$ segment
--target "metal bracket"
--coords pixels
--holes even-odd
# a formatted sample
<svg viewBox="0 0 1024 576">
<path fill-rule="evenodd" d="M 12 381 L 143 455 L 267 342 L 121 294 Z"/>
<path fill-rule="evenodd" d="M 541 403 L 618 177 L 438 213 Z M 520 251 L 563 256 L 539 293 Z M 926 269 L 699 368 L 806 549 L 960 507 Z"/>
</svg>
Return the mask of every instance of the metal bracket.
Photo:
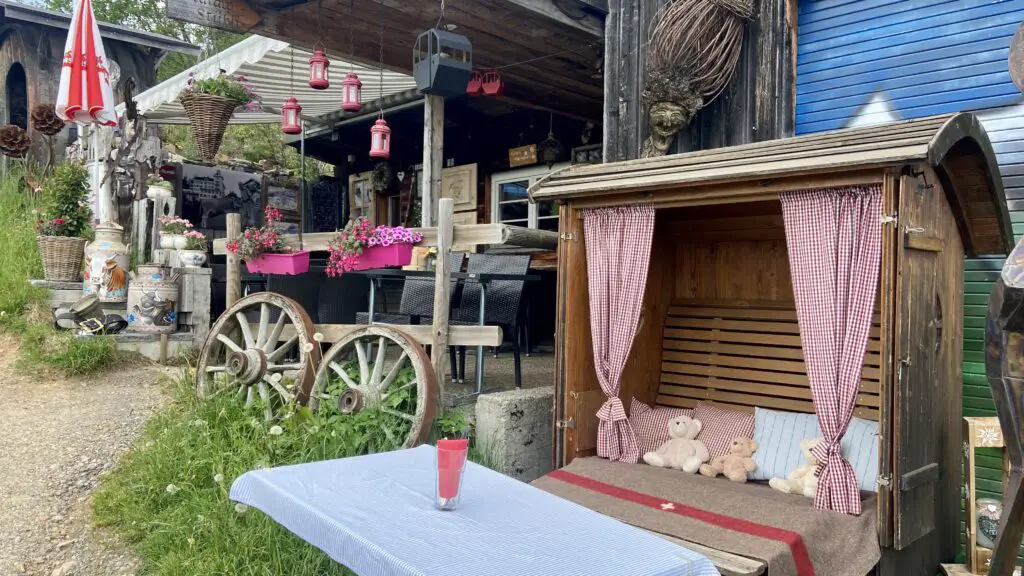
<svg viewBox="0 0 1024 576">
<path fill-rule="evenodd" d="M 880 218 L 880 223 L 884 224 L 893 223 L 897 222 L 897 218 L 896 214 L 890 215 L 885 215 L 883 214 Z"/>
<path fill-rule="evenodd" d="M 877 476 L 877 485 L 887 488 L 891 488 L 892 482 L 892 476 L 887 474 L 888 475 L 881 475 Z"/>
<path fill-rule="evenodd" d="M 576 233 L 572 232 L 564 232 L 559 235 L 559 238 L 564 241 L 576 241 L 577 237 Z"/>
<path fill-rule="evenodd" d="M 911 366 L 912 362 L 909 355 L 899 360 L 897 375 L 897 381 L 902 384 L 904 368 L 906 366 Z"/>
<path fill-rule="evenodd" d="M 905 234 L 920 234 L 924 233 L 925 229 L 920 227 L 915 227 L 908 225 L 905 228 Z"/>
<path fill-rule="evenodd" d="M 572 418 L 565 420 L 560 420 L 556 421 L 556 428 L 561 429 L 575 429 L 575 422 Z"/>
</svg>

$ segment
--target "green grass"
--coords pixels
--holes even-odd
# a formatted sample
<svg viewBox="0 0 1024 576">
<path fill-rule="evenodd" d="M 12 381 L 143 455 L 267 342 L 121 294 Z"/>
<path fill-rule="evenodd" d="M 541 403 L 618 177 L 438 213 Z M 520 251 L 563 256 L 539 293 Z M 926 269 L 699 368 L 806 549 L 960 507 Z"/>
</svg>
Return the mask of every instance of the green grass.
<svg viewBox="0 0 1024 576">
<path fill-rule="evenodd" d="M 195 398 L 192 371 L 186 367 L 171 385 L 174 401 L 149 421 L 140 440 L 103 481 L 92 502 L 96 523 L 109 527 L 132 544 L 142 563 L 139 574 L 167 576 L 272 575 L 309 576 L 352 574 L 318 550 L 301 541 L 256 509 L 240 511 L 228 498 L 228 489 L 235 478 L 251 469 L 330 459 L 395 448 L 389 437 L 378 430 L 382 414 L 366 409 L 353 416 L 342 416 L 328 407 L 336 405 L 338 389 L 332 389 L 317 415 L 305 409 L 286 409 L 282 420 L 264 423 L 260 405 L 248 408 L 231 393 L 222 393 L 202 402 Z M 439 419 L 433 435 L 444 435 L 467 428 L 465 417 L 448 412 Z M 475 451 L 473 457 L 486 457 Z"/>
<path fill-rule="evenodd" d="M 30 369 L 35 366 L 43 365 L 57 370 L 67 376 L 78 376 L 90 374 L 112 367 L 117 363 L 119 356 L 113 337 L 105 336 L 76 337 L 72 332 L 60 332 L 44 324 L 28 324 L 23 331 L 21 349 L 21 365 Z"/>
</svg>

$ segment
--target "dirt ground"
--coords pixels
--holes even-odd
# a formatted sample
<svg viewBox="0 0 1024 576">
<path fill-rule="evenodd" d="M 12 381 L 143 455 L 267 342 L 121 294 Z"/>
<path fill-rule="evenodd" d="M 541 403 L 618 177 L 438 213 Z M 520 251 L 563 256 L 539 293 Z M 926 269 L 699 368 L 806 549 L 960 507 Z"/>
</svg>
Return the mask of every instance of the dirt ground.
<svg viewBox="0 0 1024 576">
<path fill-rule="evenodd" d="M 139 434 L 149 415 L 167 400 L 158 382 L 166 370 L 141 359 L 119 367 L 115 371 L 84 379 L 66 379 L 38 374 L 26 374 L 16 367 L 17 349 L 11 340 L 0 338 L 0 576 L 16 575 L 69 576 L 112 576 L 134 574 L 136 563 L 130 552 L 91 527 L 90 498 L 101 474 L 115 466 L 117 460 Z"/>
</svg>

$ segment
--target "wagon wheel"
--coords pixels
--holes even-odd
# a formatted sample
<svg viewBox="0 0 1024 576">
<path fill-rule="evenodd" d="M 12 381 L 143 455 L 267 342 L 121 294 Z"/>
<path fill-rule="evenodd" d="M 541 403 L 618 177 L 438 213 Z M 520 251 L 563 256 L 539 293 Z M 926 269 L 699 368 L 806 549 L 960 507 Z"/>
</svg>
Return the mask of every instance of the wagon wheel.
<svg viewBox="0 0 1024 576">
<path fill-rule="evenodd" d="M 259 292 L 239 300 L 219 317 L 213 326 L 201 353 L 196 375 L 197 392 L 201 396 L 207 396 L 226 388 L 236 389 L 239 398 L 251 405 L 257 395 L 263 400 L 265 418 L 269 420 L 273 418 L 275 404 L 306 403 L 321 356 L 320 348 L 312 339 L 313 323 L 301 306 L 291 299 L 272 292 Z"/>
<path fill-rule="evenodd" d="M 365 410 L 377 410 L 389 416 L 382 417 L 380 427 L 391 444 L 406 448 L 416 446 L 426 441 L 436 415 L 439 390 L 436 375 L 422 346 L 405 333 L 393 327 L 376 325 L 358 328 L 330 347 L 317 371 L 308 406 L 313 410 L 335 409 L 343 415 L 350 415 Z M 386 424 L 388 420 L 396 424 L 400 434 L 404 434 L 404 439 Z M 375 347 L 374 353 L 368 352 L 368 345 Z"/>
</svg>

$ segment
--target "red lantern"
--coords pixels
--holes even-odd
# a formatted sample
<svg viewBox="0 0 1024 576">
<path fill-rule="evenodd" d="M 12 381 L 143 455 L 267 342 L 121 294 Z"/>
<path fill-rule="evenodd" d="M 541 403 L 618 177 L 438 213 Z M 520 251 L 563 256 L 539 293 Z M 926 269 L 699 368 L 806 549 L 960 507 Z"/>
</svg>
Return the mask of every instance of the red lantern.
<svg viewBox="0 0 1024 576">
<path fill-rule="evenodd" d="M 371 129 L 371 148 L 369 154 L 371 158 L 384 159 L 388 159 L 390 154 L 390 135 L 391 131 L 383 117 L 380 117 Z"/>
<path fill-rule="evenodd" d="M 330 84 L 329 79 L 329 72 L 328 70 L 330 63 L 323 49 L 319 47 L 316 47 L 309 61 L 310 66 L 308 83 L 311 88 L 319 90 L 323 90 L 328 88 Z"/>
<path fill-rule="evenodd" d="M 358 112 L 361 108 L 361 91 L 362 83 L 354 71 L 350 71 L 342 82 L 342 110 L 349 112 Z"/>
<path fill-rule="evenodd" d="M 281 128 L 284 133 L 293 135 L 302 133 L 301 118 L 301 112 L 302 108 L 297 100 L 294 96 L 289 96 L 286 100 L 282 107 L 282 115 Z"/>
<path fill-rule="evenodd" d="M 488 71 L 483 77 L 481 87 L 484 94 L 488 96 L 498 96 L 502 93 L 503 87 L 502 79 L 497 71 Z"/>
<path fill-rule="evenodd" d="M 482 86 L 483 82 L 483 75 L 477 71 L 473 71 L 466 89 L 466 93 L 471 96 L 479 96 L 483 94 L 483 90 Z"/>
</svg>

